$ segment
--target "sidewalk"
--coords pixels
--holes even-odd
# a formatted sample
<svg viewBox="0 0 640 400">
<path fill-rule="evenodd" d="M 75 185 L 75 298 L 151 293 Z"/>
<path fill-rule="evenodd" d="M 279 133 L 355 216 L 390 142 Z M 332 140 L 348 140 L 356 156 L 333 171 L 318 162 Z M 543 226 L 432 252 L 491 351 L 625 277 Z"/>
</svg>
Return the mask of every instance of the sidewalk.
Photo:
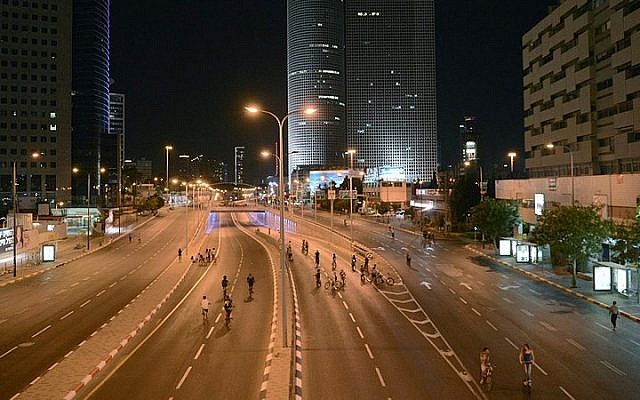
<svg viewBox="0 0 640 400">
<path fill-rule="evenodd" d="M 56 260 L 52 262 L 41 262 L 37 264 L 33 262 L 28 262 L 27 257 L 32 252 L 18 252 L 17 259 L 16 278 L 12 275 L 13 265 L 13 257 L 11 252 L 4 253 L 0 257 L 0 288 L 43 273 L 62 266 L 68 263 L 84 256 L 90 254 L 123 238 L 153 218 L 146 218 L 138 222 L 122 228 L 122 232 L 120 235 L 104 236 L 92 239 L 90 244 L 91 248 L 89 252 L 86 249 L 86 240 L 81 240 L 77 237 L 70 237 L 56 241 Z M 9 273 L 2 273 L 6 270 Z"/>
<path fill-rule="evenodd" d="M 597 292 L 593 290 L 592 281 L 584 279 L 585 275 L 578 274 L 577 288 L 571 288 L 572 282 L 572 275 L 568 272 L 565 273 L 556 269 L 548 263 L 533 264 L 525 263 L 517 263 L 513 257 L 501 256 L 496 255 L 493 247 L 488 246 L 483 249 L 477 244 L 470 244 L 466 247 L 475 253 L 483 255 L 505 266 L 522 273 L 531 278 L 545 283 L 574 296 L 583 299 L 606 309 L 610 306 L 613 301 L 617 301 L 620 311 L 621 316 L 625 317 L 633 321 L 640 323 L 640 305 L 635 297 L 631 298 L 618 294 L 607 292 Z"/>
</svg>

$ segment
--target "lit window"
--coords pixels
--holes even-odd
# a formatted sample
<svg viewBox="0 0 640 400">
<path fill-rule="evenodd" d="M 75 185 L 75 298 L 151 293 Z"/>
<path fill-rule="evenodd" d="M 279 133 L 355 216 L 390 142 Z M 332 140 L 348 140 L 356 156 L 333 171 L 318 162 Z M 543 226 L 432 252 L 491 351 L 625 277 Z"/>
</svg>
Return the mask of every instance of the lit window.
<svg viewBox="0 0 640 400">
<path fill-rule="evenodd" d="M 51 131 L 56 131 L 57 129 L 57 125 L 55 124 L 50 124 L 49 129 Z"/>
<path fill-rule="evenodd" d="M 50 117 L 51 119 L 56 118 L 56 112 L 50 112 Z"/>
</svg>

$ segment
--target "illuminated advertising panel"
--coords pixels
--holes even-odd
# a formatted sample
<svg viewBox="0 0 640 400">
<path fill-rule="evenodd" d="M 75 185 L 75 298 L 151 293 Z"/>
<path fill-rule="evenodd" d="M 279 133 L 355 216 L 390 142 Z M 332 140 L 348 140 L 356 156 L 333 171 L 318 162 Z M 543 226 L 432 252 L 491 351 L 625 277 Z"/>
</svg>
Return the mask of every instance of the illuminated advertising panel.
<svg viewBox="0 0 640 400">
<path fill-rule="evenodd" d="M 610 291 L 612 286 L 611 285 L 611 268 L 603 266 L 593 266 L 593 277 L 594 281 L 593 282 L 594 290 L 603 291 Z"/>
<path fill-rule="evenodd" d="M 42 246 L 42 258 L 43 262 L 48 262 L 55 261 L 55 245 L 52 245 L 46 244 Z"/>
<path fill-rule="evenodd" d="M 8 228 L 4 229 L 0 229 L 0 253 L 9 251 L 13 250 L 14 239 L 13 232 L 13 228 Z"/>
<path fill-rule="evenodd" d="M 499 242 L 499 255 L 502 256 L 510 256 L 511 254 L 511 240 L 507 239 L 500 239 Z"/>
<path fill-rule="evenodd" d="M 535 193 L 534 196 L 534 211 L 535 215 L 541 216 L 543 212 L 544 208 L 544 201 L 545 201 L 543 193 Z"/>
<path fill-rule="evenodd" d="M 313 171 L 309 171 L 309 187 L 311 192 L 323 191 L 331 187 L 331 183 L 332 181 L 335 188 L 339 188 L 348 177 L 348 170 L 344 170 L 335 170 Z"/>
<path fill-rule="evenodd" d="M 528 263 L 530 259 L 529 249 L 529 245 L 523 244 L 518 244 L 516 247 L 516 261 L 520 263 Z"/>
</svg>

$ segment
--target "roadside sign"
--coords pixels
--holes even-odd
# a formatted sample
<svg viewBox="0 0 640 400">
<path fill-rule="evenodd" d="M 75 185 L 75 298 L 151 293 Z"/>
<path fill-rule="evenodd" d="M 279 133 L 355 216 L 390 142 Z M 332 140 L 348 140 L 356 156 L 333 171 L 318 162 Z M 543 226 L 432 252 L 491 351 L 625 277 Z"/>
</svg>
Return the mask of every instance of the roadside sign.
<svg viewBox="0 0 640 400">
<path fill-rule="evenodd" d="M 328 199 L 331 200 L 335 200 L 336 196 L 336 191 L 334 190 L 329 190 L 327 191 L 328 195 Z"/>
</svg>

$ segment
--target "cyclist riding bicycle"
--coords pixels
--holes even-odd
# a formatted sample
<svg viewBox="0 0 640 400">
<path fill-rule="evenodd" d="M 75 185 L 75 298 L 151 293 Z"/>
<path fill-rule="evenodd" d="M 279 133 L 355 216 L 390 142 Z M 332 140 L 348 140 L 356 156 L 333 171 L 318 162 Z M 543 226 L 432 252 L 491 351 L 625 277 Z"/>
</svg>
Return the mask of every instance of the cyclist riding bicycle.
<svg viewBox="0 0 640 400">
<path fill-rule="evenodd" d="M 411 256 L 407 251 L 406 258 L 406 263 L 408 267 L 411 267 Z"/>
<path fill-rule="evenodd" d="M 375 283 L 376 281 L 376 279 L 379 273 L 377 269 L 377 265 L 375 263 L 371 271 L 371 281 Z"/>
<path fill-rule="evenodd" d="M 337 254 L 333 253 L 332 258 L 332 270 L 334 270 L 334 272 L 337 266 L 336 255 Z"/>
<path fill-rule="evenodd" d="M 224 306 L 223 305 L 226 314 L 226 318 L 227 320 L 231 319 L 231 315 L 233 308 L 232 299 L 229 297 L 228 297 L 225 299 Z"/>
<path fill-rule="evenodd" d="M 221 282 L 222 290 L 223 288 L 223 292 L 225 295 L 227 291 L 228 283 L 229 283 L 226 275 L 224 275 L 222 280 Z"/>
<path fill-rule="evenodd" d="M 315 255 L 315 263 L 318 267 L 320 264 L 320 254 L 319 250 L 316 250 Z"/>
<path fill-rule="evenodd" d="M 480 361 L 480 370 L 481 368 L 480 383 L 481 385 L 485 383 L 487 376 L 491 369 L 491 365 L 490 352 L 488 347 L 484 347 L 479 355 Z"/>
<path fill-rule="evenodd" d="M 321 273 L 319 267 L 316 271 L 315 275 L 316 285 L 317 287 L 321 287 Z"/>
<path fill-rule="evenodd" d="M 343 268 L 342 270 L 341 268 L 340 274 L 340 278 L 344 287 L 345 284 L 346 278 L 346 273 Z"/>
<path fill-rule="evenodd" d="M 533 351 L 528 344 L 525 343 L 522 347 L 519 356 L 519 361 L 521 365 L 523 365 L 525 377 L 523 381 L 523 385 L 531 387 L 532 383 L 532 367 L 535 362 L 535 359 Z"/>
<path fill-rule="evenodd" d="M 356 270 L 356 262 L 357 262 L 355 254 L 352 255 L 351 263 L 352 271 L 355 272 Z"/>
<path fill-rule="evenodd" d="M 248 287 L 250 292 L 254 291 L 253 290 L 253 288 L 255 281 L 255 279 L 251 273 L 249 273 L 246 280 L 247 280 Z"/>
<path fill-rule="evenodd" d="M 206 296 L 207 295 L 203 295 L 203 300 L 202 298 L 201 303 L 202 313 L 203 319 L 208 319 L 208 310 L 210 303 Z"/>
</svg>

